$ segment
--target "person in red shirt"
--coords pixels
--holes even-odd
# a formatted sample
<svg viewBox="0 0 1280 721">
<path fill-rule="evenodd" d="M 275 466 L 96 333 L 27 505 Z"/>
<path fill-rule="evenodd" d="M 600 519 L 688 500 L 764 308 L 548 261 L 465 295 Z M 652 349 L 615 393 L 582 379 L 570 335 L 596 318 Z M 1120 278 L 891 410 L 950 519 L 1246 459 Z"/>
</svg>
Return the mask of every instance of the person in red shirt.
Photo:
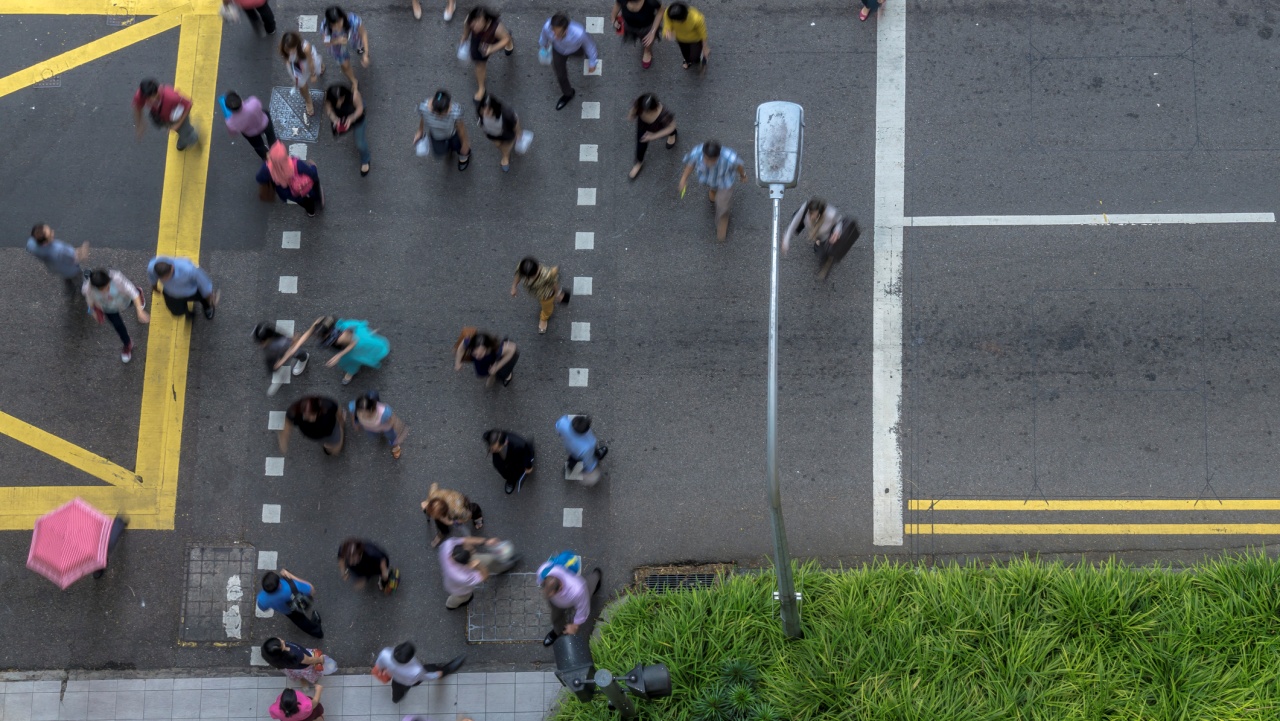
<svg viewBox="0 0 1280 721">
<path fill-rule="evenodd" d="M 156 126 L 177 133 L 176 148 L 180 151 L 199 141 L 198 134 L 190 122 L 191 100 L 179 93 L 169 85 L 158 85 L 154 79 L 147 79 L 142 81 L 133 99 L 134 124 L 139 138 L 143 135 L 145 127 L 142 121 L 142 113 L 145 108 L 149 112 L 151 120 Z"/>
</svg>

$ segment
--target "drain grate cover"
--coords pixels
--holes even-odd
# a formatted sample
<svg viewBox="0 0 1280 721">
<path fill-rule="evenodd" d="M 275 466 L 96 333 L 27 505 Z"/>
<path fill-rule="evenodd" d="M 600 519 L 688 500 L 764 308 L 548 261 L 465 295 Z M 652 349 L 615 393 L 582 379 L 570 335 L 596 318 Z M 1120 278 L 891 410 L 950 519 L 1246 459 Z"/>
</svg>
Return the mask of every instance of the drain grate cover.
<svg viewBox="0 0 1280 721">
<path fill-rule="evenodd" d="M 536 573 L 509 573 L 491 577 L 475 591 L 473 599 L 467 606 L 467 639 L 469 643 L 512 643 L 540 641 L 552 626 L 550 613 L 538 587 Z"/>
<path fill-rule="evenodd" d="M 200 643 L 237 644 L 244 636 L 246 616 L 254 605 L 254 576 L 256 569 L 256 549 L 251 546 L 210 546 L 190 545 L 187 551 L 187 562 L 179 634 L 180 641 L 193 644 Z"/>
<path fill-rule="evenodd" d="M 269 107 L 269 111 L 277 138 L 287 144 L 294 142 L 317 142 L 322 123 L 327 123 L 327 117 L 323 115 L 324 100 L 323 91 L 312 89 L 310 92 L 314 108 L 321 115 L 310 117 L 304 124 L 305 103 L 299 91 L 292 87 L 275 87 L 272 91 Z"/>
<path fill-rule="evenodd" d="M 665 593 L 698 588 L 704 588 L 712 586 L 716 582 L 717 574 L 709 573 L 693 573 L 691 574 L 655 574 L 646 576 L 644 580 L 644 587 L 657 593 Z"/>
</svg>

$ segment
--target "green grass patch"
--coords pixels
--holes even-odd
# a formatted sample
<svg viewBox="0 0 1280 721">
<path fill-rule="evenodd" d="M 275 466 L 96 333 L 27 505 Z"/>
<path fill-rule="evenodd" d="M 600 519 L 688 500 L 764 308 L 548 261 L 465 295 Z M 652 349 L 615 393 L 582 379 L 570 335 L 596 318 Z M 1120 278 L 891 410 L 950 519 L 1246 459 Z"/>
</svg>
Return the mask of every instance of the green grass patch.
<svg viewBox="0 0 1280 721">
<path fill-rule="evenodd" d="M 1258 553 L 1207 561 L 1182 572 L 1110 562 L 1075 566 L 1026 560 L 996 565 L 925 567 L 884 563 L 839 572 L 807 566 L 796 569 L 805 638 L 786 641 L 776 616 L 772 574 L 734 576 L 711 588 L 661 595 L 639 592 L 616 603 L 591 644 L 597 666 L 624 673 L 637 663 L 666 663 L 672 672 L 673 697 L 638 704 L 643 719 L 674 721 L 731 721 L 757 719 L 906 721 L 1159 719 L 1197 721 L 1280 720 L 1280 562 Z M 599 694 L 591 704 L 565 699 L 554 721 L 584 721 L 616 718 Z"/>
</svg>

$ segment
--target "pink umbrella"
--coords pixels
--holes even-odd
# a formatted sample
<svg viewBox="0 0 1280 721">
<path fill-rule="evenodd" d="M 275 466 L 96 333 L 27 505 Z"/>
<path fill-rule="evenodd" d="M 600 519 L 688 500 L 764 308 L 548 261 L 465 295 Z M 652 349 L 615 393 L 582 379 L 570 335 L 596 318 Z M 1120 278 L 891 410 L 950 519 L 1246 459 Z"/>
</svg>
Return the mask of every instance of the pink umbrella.
<svg viewBox="0 0 1280 721">
<path fill-rule="evenodd" d="M 78 497 L 38 519 L 35 524 L 32 542 L 26 566 L 46 577 L 63 589 L 82 577 L 106 566 L 108 540 L 113 520 Z"/>
</svg>

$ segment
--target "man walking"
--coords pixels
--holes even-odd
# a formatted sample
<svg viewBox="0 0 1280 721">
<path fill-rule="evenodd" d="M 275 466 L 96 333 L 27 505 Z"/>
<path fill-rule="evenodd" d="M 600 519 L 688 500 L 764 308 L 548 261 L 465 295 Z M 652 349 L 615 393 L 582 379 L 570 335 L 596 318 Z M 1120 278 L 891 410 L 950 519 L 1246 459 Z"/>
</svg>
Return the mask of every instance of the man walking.
<svg viewBox="0 0 1280 721">
<path fill-rule="evenodd" d="M 89 245 L 86 241 L 77 248 L 55 238 L 53 229 L 46 223 L 41 222 L 34 225 L 26 245 L 27 251 L 41 261 L 49 272 L 62 278 L 69 296 L 73 298 L 80 288 L 84 275 L 80 264 L 88 257 Z"/>
<path fill-rule="evenodd" d="M 586 415 L 565 415 L 556 422 L 555 427 L 563 442 L 568 454 L 566 465 L 566 474 L 572 472 L 581 463 L 582 483 L 588 486 L 594 485 L 600 480 L 599 462 L 608 452 L 607 446 L 600 445 L 591 427 L 591 418 Z"/>
<path fill-rule="evenodd" d="M 419 128 L 414 138 L 414 145 L 425 139 L 429 147 L 429 155 L 443 159 L 452 152 L 457 154 L 458 169 L 463 172 L 469 164 L 471 148 L 465 125 L 461 119 L 463 112 L 461 104 L 452 101 L 448 91 L 438 90 L 431 99 L 423 101 L 419 106 L 420 120 Z"/>
<path fill-rule="evenodd" d="M 576 93 L 568 78 L 567 61 L 570 56 L 585 56 L 589 64 L 589 72 L 594 73 L 598 65 L 598 52 L 594 42 L 581 24 L 572 21 L 563 13 L 556 13 L 545 23 L 540 35 L 539 42 L 540 52 L 545 53 L 550 52 L 553 69 L 562 94 L 557 103 L 556 110 L 562 110 L 572 100 Z"/>
<path fill-rule="evenodd" d="M 224 118 L 228 133 L 240 133 L 263 160 L 267 159 L 268 148 L 276 143 L 276 137 L 270 116 L 263 108 L 260 100 L 255 95 L 243 100 L 234 90 L 224 94 L 222 101 L 230 115 Z"/>
<path fill-rule="evenodd" d="M 409 689 L 420 684 L 425 680 L 436 680 L 455 672 L 465 663 L 465 655 L 458 656 L 443 665 L 431 664 L 424 665 L 416 659 L 416 647 L 407 640 L 393 648 L 389 647 L 382 649 L 374 662 L 375 676 L 388 678 L 392 687 L 392 703 L 398 703 L 407 693 Z"/>
<path fill-rule="evenodd" d="M 320 442 L 326 456 L 335 456 L 342 452 L 345 436 L 344 426 L 347 418 L 346 413 L 337 402 L 330 398 L 319 396 L 306 396 L 292 403 L 287 410 L 283 427 L 278 432 L 279 447 L 282 453 L 286 453 L 292 429 L 296 426 L 306 438 Z"/>
<path fill-rule="evenodd" d="M 202 307 L 205 319 L 213 320 L 219 293 L 214 288 L 210 277 L 190 260 L 176 257 L 158 256 L 148 264 L 148 273 L 153 291 L 161 289 L 166 306 L 174 316 L 195 317 L 190 303 L 196 302 Z"/>
<path fill-rule="evenodd" d="M 684 159 L 685 167 L 679 182 L 682 197 L 686 189 L 689 176 L 696 171 L 698 181 L 709 188 L 709 198 L 714 205 L 718 240 L 723 242 L 726 238 L 729 219 L 729 210 L 734 182 L 744 182 L 747 178 L 744 166 L 734 150 L 722 147 L 717 141 L 708 141 L 691 149 Z"/>
<path fill-rule="evenodd" d="M 153 79 L 146 79 L 141 82 L 133 98 L 134 122 L 138 138 L 142 138 L 145 128 L 142 122 L 142 113 L 145 108 L 149 113 L 152 121 L 157 127 L 177 133 L 176 149 L 180 151 L 198 142 L 198 134 L 190 122 L 191 100 L 177 92 L 174 88 L 168 85 L 160 85 Z"/>
<path fill-rule="evenodd" d="M 294 575 L 282 568 L 278 573 L 269 571 L 262 576 L 262 590 L 257 594 L 256 601 L 257 607 L 263 611 L 272 610 L 288 617 L 301 631 L 316 638 L 324 638 L 320 614 L 313 609 L 314 599 L 314 588 L 312 584 Z"/>
<path fill-rule="evenodd" d="M 472 600 L 474 590 L 491 575 L 504 573 L 514 565 L 514 559 L 500 560 L 492 553 L 501 542 L 497 538 L 467 537 L 451 537 L 441 543 L 439 552 L 444 587 L 449 595 L 446 601 L 446 609 L 453 610 L 464 606 Z"/>
<path fill-rule="evenodd" d="M 545 562 L 538 570 L 539 585 L 552 613 L 553 629 L 544 637 L 543 646 L 551 646 L 561 634 L 576 634 L 589 618 L 591 613 L 592 598 L 599 589 L 603 575 L 599 568 L 593 568 L 585 578 L 565 565 L 576 563 L 580 569 L 581 558 L 570 552 L 563 552 Z"/>
</svg>

